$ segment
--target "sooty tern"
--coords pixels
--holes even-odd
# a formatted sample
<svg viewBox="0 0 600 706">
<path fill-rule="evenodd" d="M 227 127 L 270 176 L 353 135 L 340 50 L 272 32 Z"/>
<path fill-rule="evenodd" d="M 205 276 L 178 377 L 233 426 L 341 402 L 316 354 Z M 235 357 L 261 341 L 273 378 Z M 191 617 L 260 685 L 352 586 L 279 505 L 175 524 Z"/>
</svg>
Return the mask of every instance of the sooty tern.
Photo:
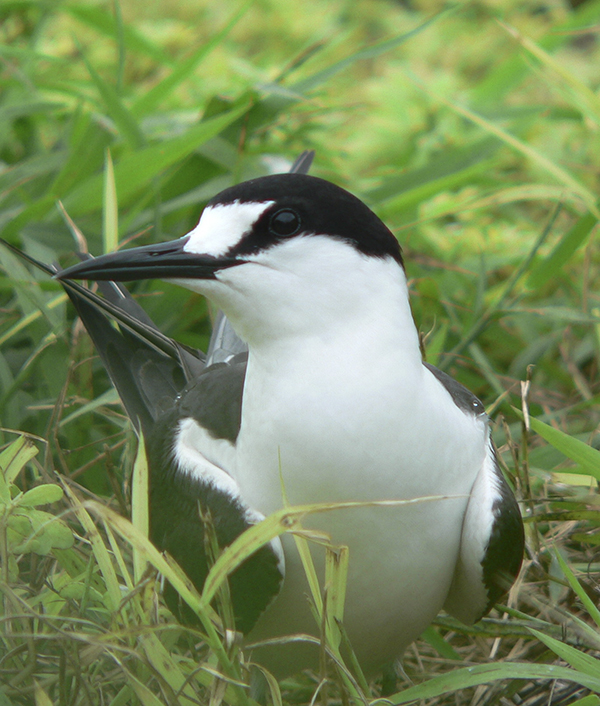
<svg viewBox="0 0 600 706">
<path fill-rule="evenodd" d="M 170 552 L 200 589 L 208 569 L 198 503 L 210 510 L 220 546 L 230 544 L 243 530 L 283 506 L 282 481 L 289 503 L 399 500 L 442 495 L 440 500 L 406 505 L 346 508 L 307 518 L 303 525 L 328 532 L 334 542 L 350 546 L 350 563 L 344 624 L 360 663 L 369 673 L 398 657 L 443 608 L 467 624 L 480 619 L 515 580 L 523 557 L 523 526 L 517 503 L 497 464 L 483 404 L 463 386 L 422 359 L 417 331 L 412 317 L 401 250 L 395 237 L 367 206 L 344 189 L 305 173 L 311 158 L 303 158 L 290 173 L 261 177 L 228 188 L 208 202 L 195 229 L 178 240 L 90 258 L 55 275 L 64 285 L 93 338 L 136 428 L 144 430 L 150 467 L 150 537 L 159 549 Z M 229 578 L 237 628 L 253 640 L 296 633 L 319 634 L 307 601 L 308 586 L 292 538 L 286 535 L 262 548 Z M 152 278 L 168 279 L 204 295 L 223 312 L 206 358 L 164 337 L 118 282 Z M 264 660 L 278 672 L 290 671 L 303 663 L 279 646 Z M 97 280 L 108 300 L 100 304 L 72 279 Z M 175 595 L 166 595 L 171 608 L 179 612 Z M 118 329 L 109 323 L 105 310 L 118 318 Z"/>
</svg>

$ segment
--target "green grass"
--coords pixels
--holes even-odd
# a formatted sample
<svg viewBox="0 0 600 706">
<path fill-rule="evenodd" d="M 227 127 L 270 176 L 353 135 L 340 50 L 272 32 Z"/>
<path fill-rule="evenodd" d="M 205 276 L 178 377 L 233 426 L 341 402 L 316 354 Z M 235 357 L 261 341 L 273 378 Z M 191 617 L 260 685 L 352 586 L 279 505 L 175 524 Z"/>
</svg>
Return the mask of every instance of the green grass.
<svg viewBox="0 0 600 706">
<path fill-rule="evenodd" d="M 75 243 L 59 201 L 96 255 L 133 236 L 140 243 L 177 237 L 195 225 L 205 200 L 231 183 L 286 166 L 302 149 L 316 149 L 315 173 L 346 187 L 364 199 L 396 231 L 408 262 L 413 310 L 430 361 L 441 366 L 479 395 L 491 413 L 503 465 L 519 492 L 527 525 L 528 555 L 522 575 L 503 610 L 469 629 L 443 615 L 405 655 L 404 668 L 412 683 L 400 681 L 392 703 L 479 704 L 600 704 L 599 546 L 600 414 L 600 251 L 597 240 L 600 134 L 600 1 L 588 0 L 577 8 L 536 2 L 464 3 L 445 10 L 430 2 L 311 0 L 299 6 L 274 0 L 246 3 L 51 3 L 17 0 L 0 4 L 0 235 L 44 261 L 71 262 Z M 129 524 L 132 483 L 135 443 L 122 409 L 91 346 L 57 284 L 25 267 L 0 247 L 0 416 L 1 422 L 0 543 L 3 628 L 0 632 L 0 703 L 13 704 L 250 703 L 240 647 L 223 647 L 209 597 L 224 595 L 222 581 L 239 557 L 284 528 L 278 515 L 220 558 L 202 597 L 188 590 L 174 567 L 145 541 L 143 501 Z M 205 349 L 211 325 L 204 303 L 189 293 L 156 281 L 134 289 L 160 330 L 184 343 Z M 269 684 L 274 699 L 292 703 L 373 701 L 380 685 L 366 685 L 348 658 L 324 687 L 316 674 Z M 167 576 L 203 615 L 201 635 L 177 625 L 157 597 L 155 568 Z M 346 654 L 343 636 L 330 616 L 326 621 L 329 648 Z M 331 570 L 339 599 L 329 608 L 339 616 L 343 601 L 343 570 Z M 312 582 L 314 603 L 319 609 L 320 589 Z"/>
</svg>

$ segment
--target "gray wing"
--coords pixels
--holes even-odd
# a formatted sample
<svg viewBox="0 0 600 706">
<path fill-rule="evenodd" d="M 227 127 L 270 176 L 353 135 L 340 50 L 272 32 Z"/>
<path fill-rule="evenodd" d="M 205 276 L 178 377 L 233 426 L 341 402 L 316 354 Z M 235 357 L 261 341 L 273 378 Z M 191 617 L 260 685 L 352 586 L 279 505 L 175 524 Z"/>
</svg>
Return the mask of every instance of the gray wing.
<svg viewBox="0 0 600 706">
<path fill-rule="evenodd" d="M 60 280 L 88 332 L 137 432 L 143 431 L 148 458 L 150 495 L 149 499 L 150 537 L 159 550 L 168 552 L 175 558 L 198 590 L 202 589 L 212 561 L 206 550 L 205 522 L 211 522 L 220 548 L 228 546 L 244 531 L 262 518 L 244 502 L 232 478 L 227 485 L 214 481 L 229 475 L 200 455 L 192 474 L 181 468 L 173 454 L 174 441 L 180 424 L 189 418 L 206 430 L 211 438 L 233 444 L 239 430 L 243 384 L 245 373 L 245 354 L 232 356 L 228 363 L 205 364 L 205 355 L 185 347 L 160 333 L 122 284 L 104 282 L 103 299 L 74 281 Z M 278 540 L 259 549 L 229 576 L 229 582 L 236 629 L 247 633 L 279 590 L 283 575 L 282 553 Z M 184 622 L 197 623 L 197 618 L 170 585 L 165 587 L 165 599 L 172 612 Z M 59 269 L 40 262 L 5 243 L 14 253 L 51 276 Z"/>
</svg>

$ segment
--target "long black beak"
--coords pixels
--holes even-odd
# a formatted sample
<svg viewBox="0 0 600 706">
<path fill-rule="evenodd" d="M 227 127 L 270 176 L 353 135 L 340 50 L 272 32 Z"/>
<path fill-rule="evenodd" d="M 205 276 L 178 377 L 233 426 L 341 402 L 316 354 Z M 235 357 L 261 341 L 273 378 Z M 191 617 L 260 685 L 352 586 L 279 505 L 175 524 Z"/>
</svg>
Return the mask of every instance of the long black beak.
<svg viewBox="0 0 600 706">
<path fill-rule="evenodd" d="M 214 279 L 217 271 L 243 263 L 240 259 L 228 258 L 219 258 L 209 255 L 186 252 L 183 248 L 189 239 L 188 235 L 178 240 L 121 251 L 86 260 L 61 271 L 55 275 L 55 279 L 88 279 L 96 281 L 105 280 L 122 282 L 146 279 Z"/>
</svg>

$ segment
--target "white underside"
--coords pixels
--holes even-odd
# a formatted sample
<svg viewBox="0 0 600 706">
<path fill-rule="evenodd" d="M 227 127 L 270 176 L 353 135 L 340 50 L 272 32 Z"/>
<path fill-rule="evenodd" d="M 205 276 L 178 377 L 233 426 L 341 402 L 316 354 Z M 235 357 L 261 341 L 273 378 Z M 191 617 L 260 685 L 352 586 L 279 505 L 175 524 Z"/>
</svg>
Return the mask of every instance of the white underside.
<svg viewBox="0 0 600 706">
<path fill-rule="evenodd" d="M 483 580 L 483 569 L 482 562 L 485 556 L 494 521 L 494 505 L 500 497 L 499 479 L 496 474 L 496 462 L 491 444 L 489 442 L 484 462 L 473 487 L 464 519 L 460 552 L 453 581 L 444 605 L 444 609 L 466 624 L 471 624 L 480 618 L 485 611 L 489 601 Z"/>
<path fill-rule="evenodd" d="M 462 413 L 440 382 L 422 364 L 417 337 L 408 304 L 405 279 L 396 263 L 362 256 L 348 245 L 326 239 L 317 243 L 319 268 L 315 270 L 314 252 L 305 266 L 297 237 L 273 255 L 261 254 L 256 263 L 224 271 L 217 281 L 183 283 L 204 293 L 225 310 L 239 334 L 249 343 L 250 351 L 243 401 L 241 430 L 235 447 L 222 456 L 217 442 L 207 436 L 201 442 L 203 455 L 228 472 L 248 506 L 265 516 L 283 506 L 281 478 L 290 503 L 397 500 L 446 495 L 443 499 L 402 506 L 341 509 L 305 518 L 304 527 L 327 531 L 334 543 L 350 546 L 350 566 L 344 623 L 360 663 L 369 672 L 393 660 L 424 630 L 445 603 L 456 569 L 465 514 L 472 489 L 481 471 L 490 472 L 485 463 L 488 435 L 486 417 Z M 291 536 L 283 537 L 287 573 L 282 590 L 249 637 L 250 641 L 298 632 L 320 634 L 307 603 L 308 586 Z M 278 647 L 269 657 L 256 656 L 279 674 L 305 666 L 296 655 Z M 315 562 L 322 567 L 323 549 L 314 549 Z M 475 517 L 475 532 L 488 520 Z"/>
<path fill-rule="evenodd" d="M 444 605 L 455 570 L 468 497 L 484 457 L 486 430 L 484 420 L 463 415 L 435 378 L 423 366 L 408 379 L 392 372 L 378 365 L 379 391 L 376 398 L 381 414 L 368 407 L 375 380 L 366 389 L 359 375 L 346 386 L 346 397 L 324 404 L 309 394 L 312 387 L 326 391 L 332 371 L 307 385 L 307 378 L 301 375 L 278 393 L 267 387 L 262 395 L 249 394 L 244 403 L 248 422 L 239 436 L 236 475 L 243 497 L 265 515 L 283 506 L 278 462 L 289 503 L 397 500 L 442 496 L 447 498 L 403 506 L 342 509 L 306 518 L 304 526 L 326 531 L 334 544 L 344 544 L 350 547 L 350 569 L 346 603 L 345 626 L 363 669 L 375 669 L 399 654 L 420 634 Z M 307 608 L 308 587 L 290 536 L 283 541 L 286 554 L 286 578 L 283 592 L 259 622 L 250 640 L 302 631 L 317 634 L 318 629 Z M 297 417 L 284 419 L 275 412 L 289 398 L 298 401 Z M 322 565 L 323 549 L 315 549 L 315 560 Z M 254 388 L 250 369 L 247 389 Z"/>
</svg>

